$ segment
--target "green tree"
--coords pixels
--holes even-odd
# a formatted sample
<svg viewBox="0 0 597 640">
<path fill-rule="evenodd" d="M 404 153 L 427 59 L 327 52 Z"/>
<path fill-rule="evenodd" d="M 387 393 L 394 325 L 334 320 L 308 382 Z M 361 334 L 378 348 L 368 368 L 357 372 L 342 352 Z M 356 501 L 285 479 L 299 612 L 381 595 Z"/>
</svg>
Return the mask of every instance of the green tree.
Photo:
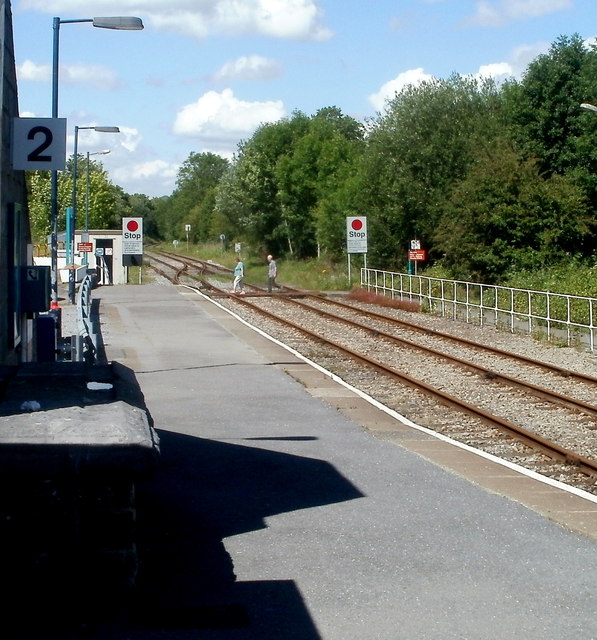
<svg viewBox="0 0 597 640">
<path fill-rule="evenodd" d="M 232 164 L 223 176 L 218 185 L 215 192 L 213 227 L 216 236 L 220 237 L 222 235 L 229 239 L 241 240 L 244 236 L 240 229 L 246 214 L 246 204 L 244 200 L 244 192 L 242 188 L 242 181 L 238 174 L 240 170 L 238 164 Z"/>
<path fill-rule="evenodd" d="M 288 225 L 284 220 L 282 204 L 280 200 L 277 168 L 281 158 L 292 150 L 296 142 L 308 129 L 309 119 L 302 113 L 296 111 L 291 118 L 282 120 L 274 124 L 266 124 L 259 127 L 250 139 L 240 144 L 234 167 L 222 184 L 216 196 L 217 209 L 219 217 L 226 220 L 232 232 L 231 238 L 243 238 L 259 253 L 285 254 L 288 250 L 291 242 Z M 234 202 L 223 192 L 224 187 L 234 194 Z"/>
<path fill-rule="evenodd" d="M 215 190 L 229 165 L 228 160 L 212 153 L 196 153 L 192 152 L 179 169 L 176 188 L 170 199 L 170 208 L 167 218 L 161 220 L 160 228 L 163 236 L 169 239 L 176 239 L 181 237 L 187 224 L 192 225 L 192 236 L 194 240 L 203 241 L 208 240 L 212 235 L 213 208 L 215 201 Z"/>
<path fill-rule="evenodd" d="M 152 204 L 154 209 L 153 220 L 153 224 L 155 228 L 155 237 L 161 240 L 169 240 L 167 232 L 167 222 L 171 208 L 170 204 L 171 200 L 171 196 L 165 196 L 153 199 Z"/>
<path fill-rule="evenodd" d="M 107 173 L 100 162 L 91 161 L 89 173 L 89 228 L 102 229 L 113 228 L 121 218 L 115 218 L 115 213 L 119 199 L 118 193 L 123 191 L 111 183 Z M 32 236 L 36 242 L 45 242 L 50 232 L 51 184 L 51 173 L 47 171 L 28 171 L 27 176 L 29 209 Z M 73 182 L 74 156 L 67 161 L 66 170 L 58 172 L 58 216 L 57 223 L 59 232 L 66 228 L 66 208 L 73 205 Z M 80 155 L 77 164 L 77 191 L 76 195 L 77 217 L 77 227 L 81 229 L 85 226 L 87 207 L 87 183 L 86 160 Z"/>
<path fill-rule="evenodd" d="M 50 208 L 51 210 L 51 188 L 50 173 L 46 171 L 28 171 L 26 174 L 28 190 L 28 200 L 29 216 L 32 238 L 35 243 L 45 243 L 51 231 Z"/>
<path fill-rule="evenodd" d="M 587 236 L 592 233 L 592 221 L 586 210 L 586 199 L 581 189 L 565 176 L 542 177 L 536 162 L 522 159 L 509 142 L 501 140 L 490 149 L 479 150 L 468 174 L 453 190 L 450 199 L 446 204 L 444 221 L 434 235 L 435 251 L 443 253 L 442 262 L 450 271 L 454 277 L 484 282 L 499 282 L 513 272 L 543 268 L 578 255 Z"/>
<path fill-rule="evenodd" d="M 251 139 L 240 145 L 238 156 L 231 170 L 222 182 L 218 191 L 216 208 L 222 221 L 226 219 L 235 237 L 243 237 L 260 252 L 271 252 L 277 255 L 290 253 L 298 257 L 308 257 L 316 255 L 322 242 L 326 243 L 331 238 L 330 227 L 320 223 L 331 208 L 334 193 L 346 177 L 345 167 L 351 164 L 363 145 L 363 127 L 354 119 L 344 115 L 335 107 L 327 107 L 310 118 L 297 111 L 290 118 L 260 127 Z M 331 200 L 327 207 L 322 204 L 327 197 Z"/>
<path fill-rule="evenodd" d="M 277 166 L 278 197 L 282 206 L 282 214 L 289 238 L 289 247 L 298 257 L 308 257 L 316 255 L 322 246 L 334 249 L 333 241 L 335 234 L 329 235 L 330 227 L 324 217 L 331 212 L 335 192 L 340 189 L 349 172 L 353 167 L 356 158 L 363 148 L 363 127 L 354 119 L 344 115 L 334 106 L 319 111 L 310 119 L 307 131 L 295 144 L 288 154 L 281 157 Z M 344 221 L 338 226 L 344 230 Z"/>
<path fill-rule="evenodd" d="M 577 33 L 571 37 L 561 36 L 551 47 L 548 53 L 538 56 L 529 66 L 521 81 L 508 83 L 504 91 L 515 137 L 527 156 L 537 158 L 542 172 L 564 174 L 569 169 L 579 165 L 578 140 L 586 134 L 586 116 L 592 114 L 583 114 L 579 105 L 597 95 L 595 85 L 597 74 L 597 53 L 594 48 L 588 48 Z"/>
<path fill-rule="evenodd" d="M 477 148 L 485 148 L 505 127 L 501 93 L 492 81 L 471 79 L 453 75 L 447 80 L 432 80 L 415 87 L 409 86 L 388 103 L 386 112 L 373 122 L 360 176 L 359 203 L 362 213 L 369 215 L 370 253 L 373 262 L 387 267 L 392 265 L 401 266 L 405 265 L 409 239 L 418 238 L 429 248 L 436 229 L 441 226 L 444 215 L 443 204 L 452 187 L 465 177 Z"/>
<path fill-rule="evenodd" d="M 157 198 L 153 199 L 143 194 L 136 193 L 128 196 L 128 202 L 131 217 L 139 217 L 143 218 L 144 230 L 145 237 L 150 239 L 157 240 L 161 239 L 157 222 L 156 211 L 156 204 Z"/>
<path fill-rule="evenodd" d="M 530 64 L 522 80 L 518 83 L 511 83 L 504 88 L 513 133 L 517 142 L 527 157 L 537 159 L 542 173 L 548 175 L 556 174 L 568 176 L 586 193 L 590 210 L 597 213 L 597 114 L 585 111 L 580 107 L 580 103 L 597 101 L 597 48 L 587 47 L 578 34 L 568 37 L 564 35 L 555 41 L 547 54 L 541 55 Z M 597 242 L 585 242 L 586 256 L 591 255 L 597 248 Z"/>
</svg>

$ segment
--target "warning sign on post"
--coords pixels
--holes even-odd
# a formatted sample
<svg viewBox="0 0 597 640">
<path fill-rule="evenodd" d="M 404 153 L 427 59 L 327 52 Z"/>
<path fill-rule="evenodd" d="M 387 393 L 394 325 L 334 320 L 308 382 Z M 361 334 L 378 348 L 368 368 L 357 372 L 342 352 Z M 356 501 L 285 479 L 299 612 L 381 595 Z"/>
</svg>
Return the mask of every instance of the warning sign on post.
<svg viewBox="0 0 597 640">
<path fill-rule="evenodd" d="M 143 218 L 122 218 L 123 250 L 123 255 L 138 255 L 143 254 Z"/>
<path fill-rule="evenodd" d="M 347 253 L 367 253 L 367 221 L 366 217 L 346 217 L 347 229 Z"/>
<path fill-rule="evenodd" d="M 408 259 L 411 261 L 426 261 L 426 251 L 421 249 L 417 249 L 419 250 L 410 250 L 408 253 Z"/>
</svg>

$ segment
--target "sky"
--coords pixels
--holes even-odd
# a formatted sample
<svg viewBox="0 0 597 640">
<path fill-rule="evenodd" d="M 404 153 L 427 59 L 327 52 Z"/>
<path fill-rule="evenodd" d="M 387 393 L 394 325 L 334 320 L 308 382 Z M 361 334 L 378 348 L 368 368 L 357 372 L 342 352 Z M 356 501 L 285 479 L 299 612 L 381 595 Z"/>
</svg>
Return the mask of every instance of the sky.
<svg viewBox="0 0 597 640">
<path fill-rule="evenodd" d="M 453 74 L 521 78 L 528 64 L 562 35 L 578 34 L 589 43 L 597 37 L 597 0 L 84 0 L 12 0 L 13 27 L 21 117 L 51 117 L 53 17 L 63 21 L 105 16 L 137 16 L 145 24 L 142 31 L 119 31 L 95 28 L 89 23 L 61 23 L 59 31 L 59 116 L 67 119 L 67 155 L 72 155 L 75 127 L 119 126 L 120 134 L 78 130 L 78 153 L 111 152 L 91 159 L 101 161 L 112 182 L 128 193 L 141 193 L 153 198 L 173 193 L 179 168 L 192 153 L 212 152 L 232 160 L 240 141 L 249 140 L 258 126 L 301 112 L 309 116 L 326 107 L 335 106 L 362 123 L 383 113 L 386 102 L 405 86 L 431 78 L 446 78 Z M 597 77 L 594 95 L 586 99 L 597 103 Z"/>
</svg>

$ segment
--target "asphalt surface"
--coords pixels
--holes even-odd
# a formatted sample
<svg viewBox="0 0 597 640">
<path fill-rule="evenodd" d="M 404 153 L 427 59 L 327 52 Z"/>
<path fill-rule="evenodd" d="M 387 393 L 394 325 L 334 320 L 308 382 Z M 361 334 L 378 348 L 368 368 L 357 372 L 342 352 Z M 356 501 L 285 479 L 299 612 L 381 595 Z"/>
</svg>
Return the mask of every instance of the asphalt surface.
<svg viewBox="0 0 597 640">
<path fill-rule="evenodd" d="M 401 447 L 376 438 L 324 400 L 313 397 L 280 367 L 292 355 L 254 347 L 221 314 L 186 290 L 167 285 L 103 286 L 92 294 L 99 303 L 106 357 L 133 369 L 161 443 L 162 460 L 159 469 L 137 488 L 139 573 L 136 603 L 124 617 L 87 628 L 84 637 L 141 639 L 286 640 L 440 640 L 463 639 L 597 640 L 597 543 L 570 531 L 518 503 L 479 487 Z"/>
</svg>

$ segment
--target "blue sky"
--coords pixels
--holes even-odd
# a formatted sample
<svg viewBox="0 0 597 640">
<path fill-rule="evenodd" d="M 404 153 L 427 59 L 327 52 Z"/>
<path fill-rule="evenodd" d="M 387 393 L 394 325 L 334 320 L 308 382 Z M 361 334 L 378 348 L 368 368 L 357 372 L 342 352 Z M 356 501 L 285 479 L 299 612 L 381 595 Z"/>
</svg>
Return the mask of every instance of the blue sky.
<svg viewBox="0 0 597 640">
<path fill-rule="evenodd" d="M 120 126 L 120 135 L 79 130 L 78 145 L 80 154 L 110 149 L 111 154 L 99 156 L 112 181 L 130 193 L 144 193 L 151 197 L 172 194 L 179 166 L 190 154 L 208 151 L 232 158 L 239 141 L 249 139 L 259 123 L 274 122 L 298 110 L 312 116 L 321 107 L 336 106 L 361 121 L 383 112 L 385 100 L 405 85 L 430 77 L 447 78 L 451 73 L 520 77 L 529 62 L 548 48 L 558 36 L 577 33 L 589 42 L 597 36 L 597 0 L 85 0 L 12 0 L 12 7 L 21 117 L 50 117 L 51 109 L 52 17 L 64 20 L 108 16 L 140 16 L 146 28 L 142 31 L 112 31 L 83 24 L 62 24 L 60 31 L 59 116 L 68 118 L 68 154 L 72 153 L 75 126 Z M 594 94 L 586 100 L 597 102 L 597 79 Z"/>
</svg>

